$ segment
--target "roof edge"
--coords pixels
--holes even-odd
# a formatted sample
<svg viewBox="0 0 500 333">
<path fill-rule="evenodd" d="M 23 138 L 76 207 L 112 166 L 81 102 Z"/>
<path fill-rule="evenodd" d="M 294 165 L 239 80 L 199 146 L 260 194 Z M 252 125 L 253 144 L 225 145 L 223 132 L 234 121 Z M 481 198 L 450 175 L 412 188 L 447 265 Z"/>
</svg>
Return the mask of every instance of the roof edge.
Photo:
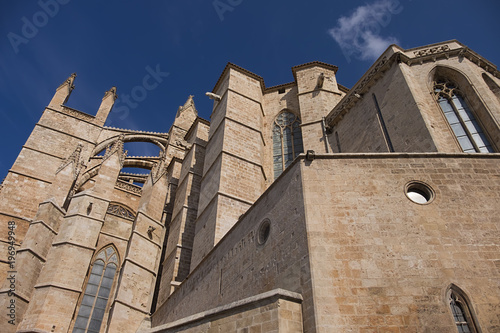
<svg viewBox="0 0 500 333">
<path fill-rule="evenodd" d="M 264 78 L 248 70 L 233 63 L 229 62 L 226 65 L 218 79 L 213 89 L 212 88 L 212 93 L 216 93 L 217 90 L 220 86 L 224 77 L 231 68 L 250 77 L 260 82 L 262 91 L 264 93 L 272 92 L 278 89 L 283 88 L 291 87 L 297 83 L 296 72 L 302 69 L 317 66 L 332 70 L 336 73 L 339 67 L 324 62 L 318 61 L 312 61 L 300 65 L 294 66 L 291 69 L 294 77 L 294 81 L 269 87 L 265 86 Z M 346 87 L 339 85 L 339 89 L 349 91 Z"/>
</svg>

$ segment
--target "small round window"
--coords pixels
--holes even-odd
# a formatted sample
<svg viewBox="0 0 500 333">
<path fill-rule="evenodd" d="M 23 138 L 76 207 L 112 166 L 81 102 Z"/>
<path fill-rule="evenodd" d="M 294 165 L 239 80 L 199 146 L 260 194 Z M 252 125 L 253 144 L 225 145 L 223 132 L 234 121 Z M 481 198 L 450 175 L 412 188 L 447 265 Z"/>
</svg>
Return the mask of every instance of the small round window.
<svg viewBox="0 0 500 333">
<path fill-rule="evenodd" d="M 270 234 L 270 230 L 271 226 L 270 225 L 270 221 L 267 219 L 266 218 L 261 224 L 258 231 L 258 235 L 257 240 L 259 245 L 263 245 L 268 239 Z"/>
<path fill-rule="evenodd" d="M 412 201 L 418 204 L 427 204 L 431 202 L 434 198 L 434 193 L 430 186 L 424 183 L 415 181 L 407 184 L 405 190 L 406 196 Z"/>
</svg>

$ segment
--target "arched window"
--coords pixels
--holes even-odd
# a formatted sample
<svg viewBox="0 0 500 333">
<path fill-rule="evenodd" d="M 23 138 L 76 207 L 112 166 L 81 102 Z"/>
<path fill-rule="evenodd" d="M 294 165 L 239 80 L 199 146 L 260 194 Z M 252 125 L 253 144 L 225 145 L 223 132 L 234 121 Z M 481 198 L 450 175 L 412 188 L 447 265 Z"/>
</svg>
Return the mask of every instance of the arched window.
<svg viewBox="0 0 500 333">
<path fill-rule="evenodd" d="M 134 221 L 135 217 L 135 214 L 127 207 L 121 204 L 112 202 L 108 205 L 107 213 L 116 216 L 130 220 Z"/>
<path fill-rule="evenodd" d="M 468 153 L 481 152 L 493 152 L 493 149 L 488 139 L 470 109 L 461 93 L 453 82 L 443 80 L 435 81 L 434 88 L 434 93 L 441 108 L 444 113 L 449 124 L 463 151 Z"/>
<path fill-rule="evenodd" d="M 297 155 L 303 152 L 302 135 L 300 125 L 300 119 L 295 114 L 288 111 L 282 111 L 275 119 L 273 127 L 273 159 L 274 175 L 275 179 L 287 168 Z"/>
<path fill-rule="evenodd" d="M 94 260 L 90 274 L 75 322 L 73 333 L 98 333 L 100 329 L 107 306 L 108 301 L 116 272 L 118 267 L 118 256 L 113 246 L 109 245 L 98 253 Z"/>
<path fill-rule="evenodd" d="M 478 333 L 477 326 L 474 321 L 470 308 L 466 300 L 465 295 L 458 287 L 453 285 L 449 288 L 448 295 L 448 300 L 455 324 L 459 333 Z"/>
</svg>

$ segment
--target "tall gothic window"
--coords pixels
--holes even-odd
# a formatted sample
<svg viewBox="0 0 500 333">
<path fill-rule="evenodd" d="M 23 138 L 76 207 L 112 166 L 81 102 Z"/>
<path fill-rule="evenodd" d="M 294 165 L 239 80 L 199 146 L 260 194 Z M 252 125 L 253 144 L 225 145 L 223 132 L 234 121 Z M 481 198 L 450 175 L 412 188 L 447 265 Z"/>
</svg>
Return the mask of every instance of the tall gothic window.
<svg viewBox="0 0 500 333">
<path fill-rule="evenodd" d="M 302 135 L 300 125 L 300 119 L 295 114 L 288 111 L 283 111 L 275 118 L 273 129 L 273 159 L 274 175 L 275 179 L 288 167 L 297 155 L 303 152 Z"/>
<path fill-rule="evenodd" d="M 92 267 L 74 326 L 73 333 L 98 333 L 100 329 L 107 306 L 107 305 L 118 264 L 118 256 L 113 246 L 110 245 L 100 251 L 95 258 Z"/>
<path fill-rule="evenodd" d="M 474 333 L 478 332 L 475 324 L 468 304 L 462 292 L 458 287 L 452 286 L 449 290 L 448 295 L 448 299 L 453 316 L 455 324 L 459 333 Z"/>
<path fill-rule="evenodd" d="M 434 92 L 438 102 L 445 115 L 448 122 L 463 151 L 468 153 L 481 152 L 494 152 L 490 143 L 478 122 L 476 120 L 465 100 L 462 94 L 458 89 L 455 84 L 449 81 L 437 81 L 434 86 Z"/>
</svg>

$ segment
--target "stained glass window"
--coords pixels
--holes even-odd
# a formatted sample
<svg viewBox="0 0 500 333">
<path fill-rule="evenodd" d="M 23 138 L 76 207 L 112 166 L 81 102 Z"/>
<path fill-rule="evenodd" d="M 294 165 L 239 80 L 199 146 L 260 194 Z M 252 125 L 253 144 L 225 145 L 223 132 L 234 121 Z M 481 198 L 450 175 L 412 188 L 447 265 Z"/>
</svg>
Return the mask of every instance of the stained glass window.
<svg viewBox="0 0 500 333">
<path fill-rule="evenodd" d="M 457 140 L 463 151 L 469 153 L 480 152 L 485 153 L 494 151 L 481 127 L 474 116 L 456 85 L 448 81 L 437 81 L 434 86 L 434 92 L 444 114 Z"/>
<path fill-rule="evenodd" d="M 477 332 L 476 326 L 473 320 L 471 312 L 466 300 L 461 291 L 456 286 L 452 286 L 449 291 L 449 297 L 448 297 L 451 310 L 454 320 L 456 326 L 459 333 L 473 333 Z"/>
<path fill-rule="evenodd" d="M 112 246 L 108 246 L 100 251 L 97 255 L 93 264 L 78 313 L 72 333 L 98 333 L 102 323 L 114 279 L 118 265 L 118 258 L 115 250 Z"/>
<path fill-rule="evenodd" d="M 303 147 L 301 130 L 300 125 L 300 119 L 294 113 L 287 111 L 283 111 L 275 118 L 273 129 L 273 157 L 274 177 L 275 179 L 289 166 L 296 156 L 303 152 Z"/>
</svg>

